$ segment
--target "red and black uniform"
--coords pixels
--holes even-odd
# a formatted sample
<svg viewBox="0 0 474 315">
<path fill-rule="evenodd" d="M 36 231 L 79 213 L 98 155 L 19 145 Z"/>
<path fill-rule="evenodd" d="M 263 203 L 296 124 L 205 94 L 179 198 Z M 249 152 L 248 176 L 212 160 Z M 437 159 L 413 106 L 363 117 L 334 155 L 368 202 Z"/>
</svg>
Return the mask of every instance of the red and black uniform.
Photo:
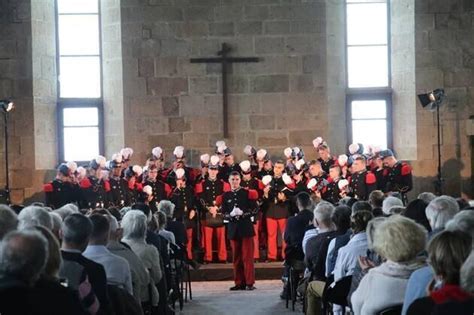
<svg viewBox="0 0 474 315">
<path fill-rule="evenodd" d="M 86 208 L 91 209 L 108 207 L 108 194 L 110 191 L 110 184 L 107 180 L 99 179 L 95 176 L 88 176 L 82 180 L 79 184 L 81 191 L 81 208 Z"/>
<path fill-rule="evenodd" d="M 157 211 L 156 205 L 162 200 L 168 200 L 171 194 L 172 190 L 171 186 L 166 183 L 165 183 L 160 180 L 151 180 L 147 179 L 143 185 L 144 186 L 149 186 L 152 188 L 152 192 L 153 198 L 150 202 L 150 206 L 153 212 Z"/>
<path fill-rule="evenodd" d="M 132 183 L 131 181 L 128 181 L 127 186 L 127 194 L 130 204 L 132 205 L 136 203 L 141 201 L 139 197 L 143 190 L 143 185 L 137 181 L 134 182 L 136 183 Z"/>
<path fill-rule="evenodd" d="M 257 172 L 257 177 L 258 179 L 262 179 L 264 176 L 269 175 L 273 177 L 274 173 L 273 174 L 273 169 L 267 170 L 263 169 Z"/>
<path fill-rule="evenodd" d="M 200 218 L 202 223 L 202 236 L 205 254 L 204 255 L 204 261 L 211 262 L 213 257 L 212 253 L 213 248 L 212 247 L 213 235 L 216 234 L 217 240 L 218 257 L 219 261 L 227 261 L 227 253 L 225 235 L 225 230 L 223 218 L 223 214 L 219 210 L 214 218 L 209 211 L 209 207 L 217 206 L 217 197 L 230 190 L 230 185 L 221 179 L 212 180 L 207 178 L 196 185 L 195 192 L 202 206 L 201 209 L 201 214 Z"/>
<path fill-rule="evenodd" d="M 316 159 L 320 162 L 322 170 L 326 173 L 329 174 L 330 167 L 336 163 L 336 159 L 332 156 L 331 155 L 327 161 L 326 161 L 321 158 Z"/>
<path fill-rule="evenodd" d="M 196 230 L 198 215 L 196 201 L 194 193 L 194 189 L 190 186 L 187 186 L 183 188 L 175 188 L 172 193 L 170 200 L 175 206 L 173 218 L 185 224 L 187 237 L 188 240 L 186 245 L 187 249 L 188 258 L 192 260 L 193 236 L 193 230 Z M 191 210 L 196 210 L 196 214 L 191 220 L 189 217 Z"/>
<path fill-rule="evenodd" d="M 255 218 L 254 222 L 254 234 L 255 232 L 254 241 L 254 259 L 260 259 L 260 253 L 259 249 L 261 240 L 266 240 L 262 236 L 263 232 L 262 221 L 262 212 L 260 206 L 262 203 L 263 192 L 264 186 L 262 182 L 258 179 L 253 177 L 248 180 L 242 179 L 241 182 L 241 187 L 248 190 L 251 189 L 255 190 L 258 194 L 257 209 L 257 213 L 254 218 Z"/>
<path fill-rule="evenodd" d="M 222 204 L 222 212 L 227 223 L 227 235 L 231 243 L 233 255 L 234 279 L 236 285 L 241 286 L 245 285 L 249 286 L 253 286 L 255 282 L 254 261 L 253 256 L 254 252 L 253 243 L 254 230 L 252 221 L 252 217 L 256 215 L 258 194 L 255 190 L 240 188 L 227 192 L 218 198 L 218 204 Z M 238 208 L 243 211 L 243 215 L 231 217 L 230 213 L 232 212 L 234 208 Z"/>
<path fill-rule="evenodd" d="M 328 183 L 324 192 L 322 195 L 322 199 L 323 199 L 333 204 L 337 204 L 341 198 L 340 194 L 340 190 L 338 186 L 338 183 L 340 179 L 334 180 L 332 178 L 328 178 Z"/>
<path fill-rule="evenodd" d="M 79 194 L 78 185 L 70 182 L 66 182 L 56 179 L 49 183 L 43 185 L 43 190 L 45 193 L 45 204 L 53 209 L 57 209 L 69 203 L 77 203 L 79 199 Z"/>
<path fill-rule="evenodd" d="M 271 260 L 277 260 L 277 240 L 278 232 L 279 230 L 282 236 L 286 228 L 286 223 L 287 219 L 290 215 L 290 198 L 293 194 L 294 187 L 288 188 L 281 177 L 274 177 L 270 183 L 271 187 L 267 198 L 264 197 L 267 206 L 266 209 L 266 222 L 268 238 L 268 253 L 267 258 Z M 286 243 L 282 239 L 282 250 L 281 254 L 283 259 L 284 259 Z M 283 201 L 278 198 L 278 193 L 283 192 L 287 199 Z"/>
<path fill-rule="evenodd" d="M 110 189 L 108 196 L 109 200 L 109 205 L 119 207 L 129 206 L 130 204 L 129 196 L 128 191 L 128 182 L 124 178 L 120 177 L 112 177 L 109 179 Z"/>
<path fill-rule="evenodd" d="M 398 161 L 392 168 L 387 169 L 388 173 L 386 179 L 386 183 L 385 187 L 384 192 L 396 192 L 405 193 L 409 191 L 413 188 L 412 169 L 410 165 L 405 162 Z"/>
<path fill-rule="evenodd" d="M 351 190 L 351 195 L 355 198 L 359 200 L 368 200 L 369 194 L 373 191 L 377 189 L 376 177 L 372 172 L 364 170 L 364 171 L 357 173 L 351 175 L 349 182 L 349 186 Z"/>
<path fill-rule="evenodd" d="M 166 176 L 165 182 L 173 188 L 176 187 L 176 175 L 174 169 L 173 170 L 172 168 L 165 171 L 163 171 L 163 176 Z M 185 172 L 185 177 L 188 183 L 194 183 L 196 178 L 198 175 L 200 171 L 197 170 L 187 166 L 183 168 Z"/>
<path fill-rule="evenodd" d="M 377 183 L 377 189 L 383 191 L 385 191 L 387 183 L 388 173 L 389 173 L 389 169 L 385 168 L 378 169 L 374 169 L 371 171 L 375 174 Z"/>
</svg>

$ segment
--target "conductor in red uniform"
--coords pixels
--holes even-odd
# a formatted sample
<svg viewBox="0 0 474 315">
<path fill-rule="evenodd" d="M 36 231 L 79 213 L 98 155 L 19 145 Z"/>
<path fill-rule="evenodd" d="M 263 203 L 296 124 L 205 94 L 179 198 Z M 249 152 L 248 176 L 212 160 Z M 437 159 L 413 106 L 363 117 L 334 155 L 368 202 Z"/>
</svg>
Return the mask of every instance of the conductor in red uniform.
<svg viewBox="0 0 474 315">
<path fill-rule="evenodd" d="M 229 174 L 229 182 L 231 187 L 231 191 L 226 192 L 221 195 L 220 199 L 225 222 L 227 222 L 227 231 L 228 237 L 231 243 L 233 258 L 234 278 L 235 286 L 229 289 L 233 291 L 238 290 L 254 290 L 255 277 L 254 262 L 253 258 L 254 250 L 254 245 L 253 238 L 255 234 L 253 226 L 252 218 L 256 215 L 258 194 L 255 190 L 249 189 L 244 189 L 240 187 L 241 178 L 238 172 L 234 171 Z"/>
</svg>

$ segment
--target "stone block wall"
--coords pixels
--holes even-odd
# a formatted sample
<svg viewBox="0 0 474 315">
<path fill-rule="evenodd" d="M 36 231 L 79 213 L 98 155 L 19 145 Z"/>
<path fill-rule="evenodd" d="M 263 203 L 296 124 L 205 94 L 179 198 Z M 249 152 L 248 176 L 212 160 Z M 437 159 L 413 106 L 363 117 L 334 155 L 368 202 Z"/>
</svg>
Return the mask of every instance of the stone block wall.
<svg viewBox="0 0 474 315">
<path fill-rule="evenodd" d="M 472 34 L 474 27 L 474 2 L 458 0 L 445 1 L 441 0 L 417 0 L 415 8 L 416 75 L 416 89 L 418 93 L 423 93 L 439 87 L 444 87 L 447 95 L 447 100 L 441 109 L 442 145 L 442 172 L 445 179 L 445 192 L 451 194 L 458 194 L 463 190 L 472 191 L 473 187 L 472 166 L 472 144 L 467 128 L 470 116 L 474 115 L 474 38 Z M 437 142 L 436 114 L 421 108 L 417 103 L 417 114 L 418 161 L 413 162 L 418 179 L 416 190 L 422 190 L 430 189 L 437 170 Z"/>
<path fill-rule="evenodd" d="M 219 1 L 150 1 L 124 1 L 121 8 L 125 138 L 125 144 L 134 147 L 137 153 L 137 161 L 143 161 L 151 148 L 158 145 L 164 148 L 169 159 L 175 145 L 183 144 L 189 150 L 188 157 L 194 165 L 198 163 L 199 154 L 210 151 L 216 141 L 222 139 L 222 89 L 220 65 L 190 64 L 189 59 L 193 57 L 213 57 L 219 51 L 223 42 L 232 46 L 232 56 L 253 56 L 261 58 L 260 63 L 233 64 L 229 78 L 229 137 L 226 141 L 239 158 L 243 156 L 242 149 L 247 144 L 267 148 L 273 154 L 281 156 L 283 148 L 289 145 L 304 145 L 308 156 L 315 157 L 311 141 L 317 136 L 328 137 L 328 111 L 326 89 L 326 9 L 324 1 L 241 1 L 233 0 Z M 336 105 L 345 108 L 344 102 Z"/>
</svg>

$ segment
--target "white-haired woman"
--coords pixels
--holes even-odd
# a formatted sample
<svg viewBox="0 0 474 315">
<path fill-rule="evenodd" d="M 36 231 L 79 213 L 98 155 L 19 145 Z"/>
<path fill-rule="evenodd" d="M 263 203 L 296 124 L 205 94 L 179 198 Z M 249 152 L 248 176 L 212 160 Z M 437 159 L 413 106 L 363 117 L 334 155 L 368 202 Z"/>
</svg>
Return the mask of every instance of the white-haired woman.
<svg viewBox="0 0 474 315">
<path fill-rule="evenodd" d="M 126 213 L 121 222 L 123 230 L 123 235 L 122 242 L 126 243 L 132 250 L 142 261 L 146 269 L 150 271 L 150 275 L 156 286 L 162 278 L 163 274 L 160 261 L 161 259 L 159 252 L 155 247 L 146 243 L 147 219 L 146 215 L 141 210 L 131 210 Z"/>
<path fill-rule="evenodd" d="M 377 253 L 387 260 L 379 266 L 371 269 L 362 279 L 358 287 L 351 297 L 352 306 L 355 315 L 363 314 L 368 315 L 374 314 L 388 307 L 403 303 L 406 288 L 409 278 L 413 271 L 424 266 L 424 259 L 418 257 L 419 253 L 423 251 L 425 247 L 427 238 L 427 232 L 422 226 L 407 218 L 397 215 L 392 215 L 375 230 L 374 237 L 374 248 Z"/>
</svg>

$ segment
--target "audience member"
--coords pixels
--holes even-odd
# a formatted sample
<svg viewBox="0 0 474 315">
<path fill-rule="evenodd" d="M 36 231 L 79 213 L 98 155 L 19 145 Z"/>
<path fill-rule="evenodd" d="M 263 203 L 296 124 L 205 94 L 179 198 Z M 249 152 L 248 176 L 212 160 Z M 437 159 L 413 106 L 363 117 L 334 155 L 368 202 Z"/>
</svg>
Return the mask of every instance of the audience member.
<svg viewBox="0 0 474 315">
<path fill-rule="evenodd" d="M 288 218 L 284 235 L 284 238 L 286 243 L 285 256 L 286 262 L 291 263 L 292 260 L 303 260 L 304 256 L 303 246 L 302 244 L 305 233 L 311 226 L 311 222 L 313 221 L 313 204 L 309 194 L 305 192 L 301 192 L 296 195 L 296 204 L 298 211 L 297 215 L 292 217 Z"/>
<path fill-rule="evenodd" d="M 17 215 L 9 206 L 5 205 L 0 205 L 0 242 L 7 233 L 16 229 L 18 224 L 18 219 Z"/>
<path fill-rule="evenodd" d="M 383 216 L 382 205 L 383 207 L 383 201 L 385 197 L 384 193 L 380 190 L 373 190 L 369 195 L 369 204 L 370 204 L 372 208 L 372 212 L 375 218 L 376 217 Z"/>
<path fill-rule="evenodd" d="M 429 292 L 429 296 L 417 299 L 408 307 L 407 314 L 414 315 L 433 314 L 434 309 L 438 306 L 443 307 L 443 304 L 450 303 L 451 307 L 456 305 L 456 312 L 451 308 L 452 314 L 473 314 L 473 296 L 460 287 L 460 270 L 462 265 L 469 255 L 472 248 L 472 239 L 470 235 L 460 231 L 443 231 L 435 236 L 430 242 L 428 246 L 428 252 L 429 262 L 434 272 L 435 278 L 428 288 Z"/>
<path fill-rule="evenodd" d="M 352 214 L 353 214 L 360 211 L 365 211 L 372 212 L 372 208 L 369 202 L 365 201 L 357 201 L 352 205 L 351 210 L 352 208 Z"/>
<path fill-rule="evenodd" d="M 107 279 L 107 284 L 114 285 L 126 290 L 129 294 L 133 294 L 130 268 L 127 260 L 119 256 L 112 254 L 106 247 L 108 243 L 110 230 L 110 224 L 106 216 L 99 214 L 92 214 L 89 218 L 92 223 L 92 231 L 89 239 L 89 243 L 83 254 L 87 258 L 103 266 L 104 267 Z"/>
<path fill-rule="evenodd" d="M 391 209 L 391 208 L 396 206 L 399 207 L 403 207 L 403 203 L 402 200 L 393 196 L 388 196 L 388 197 L 384 199 L 382 207 L 383 214 L 388 216 L 389 215 L 394 214 Z"/>
<path fill-rule="evenodd" d="M 19 230 L 30 228 L 36 226 L 43 226 L 52 231 L 53 225 L 53 220 L 50 214 L 44 207 L 36 206 L 27 206 L 19 213 L 18 218 L 19 222 L 18 227 Z"/>
<path fill-rule="evenodd" d="M 158 229 L 157 233 L 161 236 L 165 238 L 168 242 L 172 244 L 176 244 L 175 235 L 171 232 L 166 230 L 167 222 L 167 217 L 165 213 L 161 211 L 157 211 L 154 215 L 156 218 L 158 225 Z"/>
<path fill-rule="evenodd" d="M 329 242 L 328 247 L 326 258 L 325 267 L 325 278 L 329 277 L 333 272 L 337 257 L 338 250 L 342 247 L 346 245 L 349 241 L 352 234 L 351 225 L 351 218 L 352 212 L 350 208 L 344 205 L 340 205 L 335 208 L 333 215 L 332 220 L 336 226 L 337 236 Z"/>
<path fill-rule="evenodd" d="M 404 216 L 413 220 L 426 228 L 428 232 L 431 232 L 431 227 L 427 218 L 425 212 L 427 205 L 423 200 L 419 199 L 415 199 L 408 204 L 404 213 L 403 214 Z"/>
<path fill-rule="evenodd" d="M 436 198 L 436 195 L 431 192 L 422 192 L 424 193 L 420 193 L 417 197 L 417 199 L 423 200 L 426 204 L 429 204 L 432 200 Z"/>
<path fill-rule="evenodd" d="M 370 269 L 366 276 L 363 277 L 358 287 L 353 294 L 351 298 L 352 308 L 355 315 L 364 314 L 375 314 L 389 306 L 403 303 L 403 301 L 408 280 L 411 274 L 416 270 L 425 265 L 424 258 L 417 255 L 425 248 L 427 236 L 426 229 L 420 225 L 409 219 L 399 215 L 393 215 L 382 223 L 375 231 L 374 236 L 374 250 L 386 260 L 380 266 Z"/>
</svg>

